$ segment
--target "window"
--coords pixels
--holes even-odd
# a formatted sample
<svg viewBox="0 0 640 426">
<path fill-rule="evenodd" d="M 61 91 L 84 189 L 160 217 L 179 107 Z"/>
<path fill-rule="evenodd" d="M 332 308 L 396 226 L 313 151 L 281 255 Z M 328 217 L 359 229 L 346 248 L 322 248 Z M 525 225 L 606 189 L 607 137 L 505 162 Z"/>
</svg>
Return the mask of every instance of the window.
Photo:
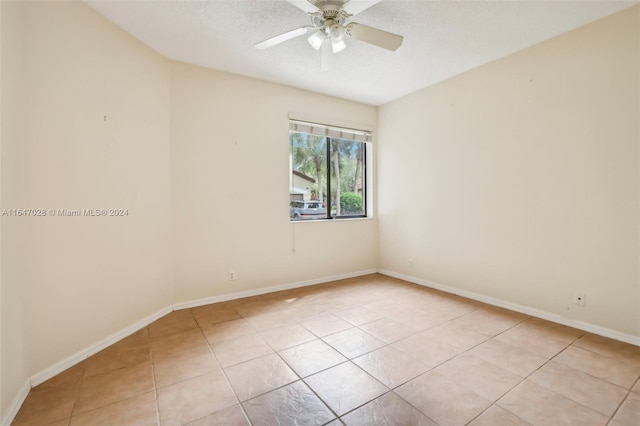
<svg viewBox="0 0 640 426">
<path fill-rule="evenodd" d="M 366 150 L 371 138 L 370 132 L 335 127 L 292 120 L 290 124 L 289 142 L 290 146 L 290 204 L 289 213 L 291 221 L 321 219 L 359 217 L 366 217 Z"/>
</svg>

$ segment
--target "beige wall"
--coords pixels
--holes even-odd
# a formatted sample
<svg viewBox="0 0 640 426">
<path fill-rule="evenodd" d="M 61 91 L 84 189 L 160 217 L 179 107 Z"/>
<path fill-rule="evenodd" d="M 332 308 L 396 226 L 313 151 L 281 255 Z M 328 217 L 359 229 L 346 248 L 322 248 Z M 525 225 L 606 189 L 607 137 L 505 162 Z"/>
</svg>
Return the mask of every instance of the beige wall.
<svg viewBox="0 0 640 426">
<path fill-rule="evenodd" d="M 376 127 L 377 110 L 372 107 L 181 64 L 170 64 L 80 2 L 2 2 L 2 206 L 9 208 L 81 209 L 126 208 L 128 217 L 51 217 L 2 220 L 2 417 L 31 376 L 37 377 L 115 334 L 173 303 L 356 272 L 377 267 L 375 219 L 333 223 L 291 224 L 288 220 L 288 113 L 293 112 L 322 120 Z M 234 268 L 239 278 L 231 285 L 227 280 L 227 271 Z M 172 208 L 176 216 L 172 226 Z"/>
<path fill-rule="evenodd" d="M 35 374 L 169 305 L 172 301 L 169 106 L 170 99 L 168 62 L 80 2 L 27 3 L 25 7 L 24 35 L 24 100 L 28 110 L 25 137 L 24 207 L 63 209 L 126 208 L 130 214 L 126 217 L 50 217 L 25 219 L 25 273 L 26 353 L 30 374 Z"/>
<path fill-rule="evenodd" d="M 637 87 L 638 93 L 638 98 L 640 101 L 640 29 L 637 32 L 637 38 L 638 66 L 638 83 Z M 637 18 L 636 18 L 638 23 L 637 26 L 640 27 L 640 7 L 635 7 Z M 639 285 L 636 294 L 638 302 L 638 306 L 640 307 L 640 283 Z M 638 263 L 638 275 L 640 278 L 640 248 L 637 253 L 639 258 Z M 637 123 L 638 127 L 638 133 L 640 136 L 640 112 L 639 110 Z M 638 237 L 638 241 L 640 241 L 640 226 L 639 224 L 638 229 L 639 236 Z M 638 151 L 638 160 L 640 165 L 640 148 Z M 640 210 L 638 213 L 638 219 L 640 222 Z M 640 184 L 637 189 L 640 191 Z M 638 198 L 640 201 L 640 193 Z M 640 319 L 638 321 L 640 324 Z"/>
<path fill-rule="evenodd" d="M 289 223 L 288 115 L 294 113 L 321 120 L 375 126 L 377 111 L 372 107 L 247 78 L 173 62 L 171 88 L 171 112 L 174 281 L 177 302 L 368 270 L 377 266 L 376 220 L 302 223 Z M 229 270 L 236 271 L 238 280 L 230 283 L 226 277 Z"/>
<path fill-rule="evenodd" d="M 639 15 L 636 7 L 380 107 L 378 143 L 380 265 L 382 269 L 509 302 L 640 338 L 639 223 Z M 571 303 L 575 292 L 586 292 L 586 308 Z M 408 258 L 414 258 L 415 267 L 410 269 Z"/>
<path fill-rule="evenodd" d="M 25 334 L 24 319 L 23 262 L 23 221 L 17 217 L 1 217 L 0 310 L 0 396 L 0 421 L 6 418 L 11 404 L 25 387 L 28 376 L 24 339 Z M 0 178 L 1 185 L 0 200 L 0 209 L 21 207 L 23 203 L 23 187 L 22 172 L 25 114 L 21 96 L 23 84 L 22 74 L 21 35 L 22 16 L 21 11 L 13 2 L 1 2 L 1 50 L 2 54 L 0 96 L 1 101 Z"/>
</svg>

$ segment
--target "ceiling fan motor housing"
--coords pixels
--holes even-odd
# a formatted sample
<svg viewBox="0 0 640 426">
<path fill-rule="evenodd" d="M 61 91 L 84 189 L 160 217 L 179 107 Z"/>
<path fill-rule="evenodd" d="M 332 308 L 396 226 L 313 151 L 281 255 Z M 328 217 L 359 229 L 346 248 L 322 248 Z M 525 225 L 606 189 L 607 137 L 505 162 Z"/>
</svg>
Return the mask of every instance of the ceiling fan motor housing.
<svg viewBox="0 0 640 426">
<path fill-rule="evenodd" d="M 323 27 L 327 21 L 333 21 L 339 24 L 343 24 L 351 15 L 344 11 L 340 5 L 335 5 L 329 4 L 323 6 L 316 12 L 311 14 L 311 20 L 312 24 L 316 27 Z"/>
<path fill-rule="evenodd" d="M 343 39 L 345 35 L 344 27 L 342 26 L 347 19 L 352 16 L 343 10 L 340 4 L 327 3 L 322 5 L 317 6 L 321 9 L 316 12 L 311 14 L 311 21 L 314 27 L 320 30 L 328 37 L 335 41 L 339 41 Z"/>
</svg>

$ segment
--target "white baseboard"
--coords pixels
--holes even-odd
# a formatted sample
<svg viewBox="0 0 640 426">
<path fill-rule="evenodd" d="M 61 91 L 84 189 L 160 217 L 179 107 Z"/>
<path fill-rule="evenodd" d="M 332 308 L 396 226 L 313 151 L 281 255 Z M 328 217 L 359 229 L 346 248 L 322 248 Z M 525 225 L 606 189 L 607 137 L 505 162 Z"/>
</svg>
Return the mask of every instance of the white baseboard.
<svg viewBox="0 0 640 426">
<path fill-rule="evenodd" d="M 26 381 L 10 405 L 7 410 L 1 422 L 2 426 L 10 426 L 11 424 L 25 400 L 31 388 L 30 382 Z"/>
<path fill-rule="evenodd" d="M 173 305 L 173 310 L 178 310 L 200 306 L 232 300 L 275 292 L 314 285 L 366 275 L 378 273 L 378 269 L 369 269 L 360 271 L 302 281 L 281 285 L 245 291 L 200 299 L 184 302 L 177 303 Z"/>
<path fill-rule="evenodd" d="M 31 377 L 30 382 L 31 387 L 34 387 L 41 383 L 58 374 L 109 346 L 149 325 L 149 324 L 172 311 L 171 306 L 168 306 L 119 331 L 104 339 L 80 351 Z"/>
<path fill-rule="evenodd" d="M 377 270 L 381 274 L 400 279 L 420 285 L 481 302 L 547 320 L 556 323 L 568 326 L 595 334 L 635 345 L 640 346 L 640 337 L 626 334 L 607 328 L 581 321 L 573 320 L 555 314 L 495 298 L 445 285 L 384 269 Z"/>
</svg>

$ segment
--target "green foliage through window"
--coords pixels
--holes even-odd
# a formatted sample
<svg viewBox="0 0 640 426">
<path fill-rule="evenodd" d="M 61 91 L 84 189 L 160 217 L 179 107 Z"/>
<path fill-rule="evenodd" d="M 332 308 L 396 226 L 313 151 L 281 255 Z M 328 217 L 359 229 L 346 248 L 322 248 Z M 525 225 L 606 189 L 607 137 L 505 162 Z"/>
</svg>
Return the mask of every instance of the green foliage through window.
<svg viewBox="0 0 640 426">
<path fill-rule="evenodd" d="M 362 197 L 356 193 L 352 192 L 346 192 L 341 194 L 341 199 L 340 203 L 343 214 L 360 214 L 363 208 L 362 201 Z"/>
</svg>

